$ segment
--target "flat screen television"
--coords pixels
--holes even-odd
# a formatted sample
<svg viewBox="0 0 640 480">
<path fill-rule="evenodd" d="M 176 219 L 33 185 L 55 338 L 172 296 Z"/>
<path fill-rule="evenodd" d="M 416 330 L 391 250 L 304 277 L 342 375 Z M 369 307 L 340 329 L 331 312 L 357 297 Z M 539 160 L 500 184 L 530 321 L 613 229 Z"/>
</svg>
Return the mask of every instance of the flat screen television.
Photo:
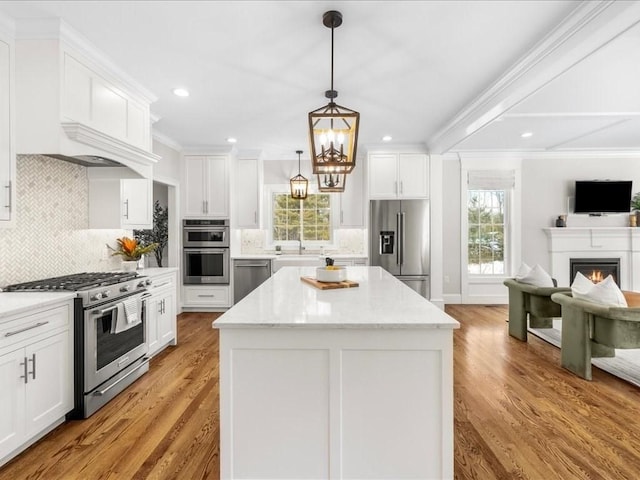
<svg viewBox="0 0 640 480">
<path fill-rule="evenodd" d="M 575 198 L 574 213 L 626 213 L 630 212 L 630 208 L 632 185 L 632 181 L 575 181 Z"/>
</svg>

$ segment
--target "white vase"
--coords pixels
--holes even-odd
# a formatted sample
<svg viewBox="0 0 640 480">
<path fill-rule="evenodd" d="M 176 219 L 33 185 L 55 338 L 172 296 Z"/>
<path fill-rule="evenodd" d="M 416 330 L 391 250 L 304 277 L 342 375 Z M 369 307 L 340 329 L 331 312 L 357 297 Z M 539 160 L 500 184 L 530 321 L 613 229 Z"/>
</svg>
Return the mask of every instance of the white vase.
<svg viewBox="0 0 640 480">
<path fill-rule="evenodd" d="M 136 271 L 138 267 L 138 261 L 122 261 L 121 266 L 122 271 L 127 272 L 129 272 Z"/>
</svg>

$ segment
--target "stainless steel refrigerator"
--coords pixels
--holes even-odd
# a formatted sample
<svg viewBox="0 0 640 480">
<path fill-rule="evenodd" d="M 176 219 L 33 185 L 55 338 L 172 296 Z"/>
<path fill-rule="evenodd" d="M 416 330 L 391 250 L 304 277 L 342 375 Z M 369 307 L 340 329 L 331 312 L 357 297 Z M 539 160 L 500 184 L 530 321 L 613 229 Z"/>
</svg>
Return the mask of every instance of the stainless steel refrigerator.
<svg viewBox="0 0 640 480">
<path fill-rule="evenodd" d="M 370 265 L 381 266 L 423 296 L 429 299 L 429 280 L 430 258 L 429 229 L 429 200 L 372 200 L 370 204 Z"/>
</svg>

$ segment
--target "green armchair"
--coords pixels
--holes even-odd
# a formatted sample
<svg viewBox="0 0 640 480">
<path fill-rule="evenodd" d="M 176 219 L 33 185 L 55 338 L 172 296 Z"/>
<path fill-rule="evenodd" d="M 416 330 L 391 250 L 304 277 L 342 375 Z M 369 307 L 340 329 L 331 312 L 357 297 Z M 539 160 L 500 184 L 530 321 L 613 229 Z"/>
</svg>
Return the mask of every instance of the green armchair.
<svg viewBox="0 0 640 480">
<path fill-rule="evenodd" d="M 640 307 L 620 307 L 610 306 L 573 298 L 570 293 L 555 293 L 551 297 L 554 302 L 561 306 L 562 314 L 561 365 L 579 376 L 588 380 L 592 379 L 591 359 L 597 357 L 614 357 L 616 348 L 623 349 L 640 348 Z M 625 293 L 628 302 L 631 306 L 630 297 Z"/>
<path fill-rule="evenodd" d="M 571 292 L 570 287 L 538 287 L 520 282 L 515 279 L 507 279 L 503 282 L 509 291 L 509 323 L 508 330 L 510 335 L 522 341 L 527 341 L 527 320 L 531 328 L 552 328 L 553 317 L 561 317 L 561 306 L 551 300 L 552 293 Z M 553 285 L 557 285 L 555 279 Z"/>
</svg>

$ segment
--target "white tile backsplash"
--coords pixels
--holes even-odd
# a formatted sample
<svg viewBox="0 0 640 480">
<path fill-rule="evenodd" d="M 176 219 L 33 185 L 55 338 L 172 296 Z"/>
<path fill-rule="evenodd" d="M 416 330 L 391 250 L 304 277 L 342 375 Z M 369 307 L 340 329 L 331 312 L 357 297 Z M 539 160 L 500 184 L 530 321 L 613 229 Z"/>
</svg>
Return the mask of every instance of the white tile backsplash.
<svg viewBox="0 0 640 480">
<path fill-rule="evenodd" d="M 121 258 L 110 256 L 106 244 L 115 246 L 115 239 L 124 236 L 131 236 L 133 232 L 125 230 L 88 230 L 88 180 L 86 167 L 39 155 L 18 155 L 16 177 L 17 217 L 15 227 L 0 229 L 0 288 L 10 284 L 67 274 L 91 271 L 105 271 L 118 270 Z"/>
<path fill-rule="evenodd" d="M 324 248 L 325 253 L 364 255 L 366 251 L 365 246 L 367 230 L 359 229 L 338 229 L 334 231 L 334 242 L 331 248 Z M 267 253 L 272 254 L 273 250 L 266 247 L 266 242 L 267 230 L 250 229 L 252 230 L 241 230 L 241 254 L 263 254 Z"/>
</svg>

